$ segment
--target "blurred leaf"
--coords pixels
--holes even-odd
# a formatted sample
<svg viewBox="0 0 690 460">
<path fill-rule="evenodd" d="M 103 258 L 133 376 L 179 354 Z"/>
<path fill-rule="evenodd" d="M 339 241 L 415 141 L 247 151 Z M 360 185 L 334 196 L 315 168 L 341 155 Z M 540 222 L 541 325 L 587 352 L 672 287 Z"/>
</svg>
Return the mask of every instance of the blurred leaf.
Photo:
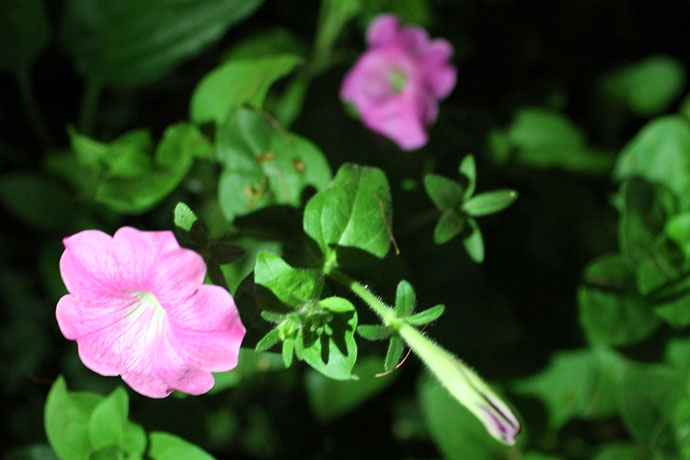
<svg viewBox="0 0 690 460">
<path fill-rule="evenodd" d="M 81 460 L 87 457 L 91 450 L 88 432 L 89 421 L 92 413 L 98 404 L 103 400 L 102 396 L 91 393 L 81 392 L 68 392 L 63 376 L 57 378 L 48 395 L 45 407 L 45 428 L 47 437 L 53 449 L 61 460 Z"/>
<path fill-rule="evenodd" d="M 467 185 L 464 189 L 464 194 L 463 198 L 466 199 L 473 195 L 476 188 L 476 163 L 474 157 L 471 155 L 466 155 L 463 159 L 459 165 L 459 174 L 467 181 Z"/>
<path fill-rule="evenodd" d="M 230 26 L 247 17 L 261 5 L 262 0 L 191 0 L 185 1 L 151 0 L 144 3 L 134 0 L 67 0 L 65 7 L 65 12 L 62 23 L 62 43 L 74 60 L 77 70 L 92 80 L 106 84 L 129 87 L 143 86 L 160 78 L 222 36 Z"/>
<path fill-rule="evenodd" d="M 679 448 L 682 460 L 690 459 L 690 398 L 686 393 L 675 406 L 671 415 L 674 435 L 676 444 Z"/>
<path fill-rule="evenodd" d="M 466 219 L 455 210 L 448 210 L 443 213 L 439 219 L 434 229 L 433 238 L 435 244 L 443 244 L 449 241 L 459 234 L 463 230 Z"/>
<path fill-rule="evenodd" d="M 392 214 L 390 190 L 385 174 L 379 169 L 349 164 L 345 164 L 338 171 L 332 182 L 323 190 L 314 196 L 306 205 L 303 223 L 305 232 L 318 243 L 324 255 L 329 259 L 335 255 L 333 247 L 340 246 L 360 249 L 381 258 L 387 253 L 390 246 L 392 223 Z"/>
<path fill-rule="evenodd" d="M 33 445 L 14 448 L 8 451 L 2 456 L 3 460 L 58 460 L 58 458 L 48 444 L 35 444 Z"/>
<path fill-rule="evenodd" d="M 393 13 L 400 18 L 403 23 L 424 26 L 429 25 L 432 21 L 432 11 L 428 2 L 421 0 L 369 0 L 361 2 L 362 8 L 362 18 L 363 24 L 367 24 L 376 16 L 382 13 Z"/>
<path fill-rule="evenodd" d="M 347 299 L 336 297 L 330 297 L 319 301 L 319 307 L 331 312 L 333 317 L 328 326 L 331 330 L 332 334 L 323 333 L 319 334 L 308 329 L 301 329 L 297 338 L 296 347 L 297 355 L 315 369 L 331 379 L 342 380 L 348 380 L 353 378 L 352 369 L 357 359 L 357 346 L 355 341 L 354 334 L 357 324 L 357 314 L 353 305 Z"/>
<path fill-rule="evenodd" d="M 209 253 L 212 259 L 219 264 L 229 264 L 234 262 L 244 256 L 246 252 L 242 247 L 225 242 L 220 241 L 216 242 L 214 241 L 209 244 Z"/>
<path fill-rule="evenodd" d="M 409 282 L 402 280 L 398 284 L 396 291 L 395 310 L 396 316 L 399 318 L 407 317 L 412 313 L 415 307 L 416 297 L 413 289 Z"/>
<path fill-rule="evenodd" d="M 344 26 L 359 12 L 363 2 L 359 0 L 321 0 L 321 6 L 317 28 L 315 43 L 315 48 L 318 55 L 327 55 L 331 53 L 335 41 L 340 34 Z"/>
<path fill-rule="evenodd" d="M 522 457 L 521 455 L 520 460 L 560 460 L 559 458 L 544 454 L 535 452 L 527 452 Z"/>
<path fill-rule="evenodd" d="M 305 376 L 305 382 L 309 406 L 318 418 L 323 421 L 330 421 L 354 410 L 366 401 L 382 391 L 396 380 L 397 374 L 378 378 L 376 374 L 380 368 L 380 357 L 372 356 L 367 356 L 360 359 L 354 367 L 353 373 L 360 377 L 356 380 L 341 381 L 330 379 L 314 371 L 308 371 Z"/>
<path fill-rule="evenodd" d="M 634 269 L 621 255 L 613 254 L 597 258 L 585 268 L 584 283 L 578 290 L 578 300 L 580 311 L 580 322 L 584 329 L 590 343 L 596 344 L 618 346 L 635 343 L 649 336 L 661 325 L 647 301 L 637 292 Z"/>
<path fill-rule="evenodd" d="M 20 220 L 31 227 L 45 231 L 64 229 L 69 228 L 73 213 L 72 197 L 70 192 L 62 185 L 42 175 L 34 173 L 10 172 L 0 176 L 0 203 Z"/>
<path fill-rule="evenodd" d="M 506 161 L 507 152 L 511 145 L 518 161 L 527 166 L 535 168 L 558 168 L 575 172 L 595 174 L 607 173 L 613 165 L 614 159 L 613 155 L 602 151 L 598 151 L 587 146 L 584 132 L 569 119 L 561 114 L 540 108 L 523 108 L 517 112 L 514 120 L 505 133 L 501 131 L 491 131 L 491 146 L 496 149 L 493 153 L 497 162 L 502 163 Z"/>
<path fill-rule="evenodd" d="M 27 72 L 32 64 L 39 56 L 48 43 L 50 36 L 50 25 L 48 16 L 42 0 L 3 0 L 0 4 L 0 68 L 19 74 Z"/>
<path fill-rule="evenodd" d="M 152 460 L 178 460 L 182 459 L 189 460 L 215 460 L 212 456 L 200 448 L 174 435 L 163 432 L 153 432 L 149 433 L 150 447 L 148 454 Z"/>
<path fill-rule="evenodd" d="M 324 278 L 321 271 L 313 269 L 297 269 L 290 266 L 280 257 L 267 252 L 260 252 L 257 257 L 255 271 L 255 282 L 271 290 L 276 297 L 287 305 L 298 307 L 309 301 L 319 299 L 323 288 Z"/>
<path fill-rule="evenodd" d="M 182 229 L 187 231 L 191 231 L 193 225 L 198 219 L 196 215 L 189 206 L 182 202 L 178 202 L 174 210 L 174 224 L 178 227 Z"/>
<path fill-rule="evenodd" d="M 224 63 L 204 77 L 195 89 L 190 102 L 190 114 L 192 121 L 199 124 L 208 122 L 223 123 L 233 111 L 245 104 L 260 109 L 271 85 L 281 77 L 289 73 L 301 59 L 295 55 L 275 55 L 250 59 L 234 60 Z"/>
<path fill-rule="evenodd" d="M 413 315 L 407 317 L 405 320 L 408 324 L 415 325 L 423 325 L 427 324 L 436 320 L 444 313 L 445 309 L 444 305 L 439 304 L 435 306 L 419 312 Z"/>
<path fill-rule="evenodd" d="M 495 191 L 486 192 L 476 195 L 463 204 L 463 209 L 469 214 L 473 216 L 480 216 L 492 214 L 499 212 L 511 205 L 514 200 L 518 197 L 517 192 L 510 190 L 493 190 Z"/>
<path fill-rule="evenodd" d="M 233 369 L 229 371 L 220 373 L 214 373 L 215 384 L 208 394 L 216 394 L 230 387 L 234 387 L 244 379 L 248 379 L 255 375 L 284 369 L 282 358 L 280 354 L 269 352 L 258 352 L 252 349 L 246 348 L 241 348 L 238 359 L 238 365 Z"/>
<path fill-rule="evenodd" d="M 142 150 L 137 151 L 137 156 L 145 166 L 140 170 L 114 170 L 111 164 L 110 174 L 99 183 L 95 199 L 118 212 L 126 214 L 137 214 L 147 211 L 171 193 L 183 180 L 191 168 L 195 157 L 206 156 L 211 147 L 207 139 L 195 126 L 184 123 L 168 126 L 151 159 L 150 153 Z"/>
<path fill-rule="evenodd" d="M 469 233 L 463 239 L 463 244 L 468 254 L 472 260 L 478 263 L 483 262 L 485 254 L 483 238 L 478 226 L 473 218 L 468 218 L 467 222 L 469 229 Z"/>
<path fill-rule="evenodd" d="M 457 210 L 463 198 L 464 189 L 456 182 L 442 176 L 431 174 L 424 175 L 424 185 L 427 193 L 437 208 L 442 211 L 451 210 Z"/>
<path fill-rule="evenodd" d="M 458 403 L 438 382 L 426 372 L 420 376 L 417 387 L 417 397 L 425 423 L 436 445 L 445 458 L 452 460 L 493 460 L 503 457 L 509 448 L 501 444 L 489 435 L 480 421 L 465 408 Z"/>
<path fill-rule="evenodd" d="M 667 367 L 637 364 L 628 366 L 624 374 L 620 395 L 620 412 L 624 423 L 633 438 L 652 449 L 664 451 L 667 455 L 675 450 L 675 442 L 671 424 L 672 411 L 675 404 L 683 393 L 683 383 L 678 374 Z"/>
<path fill-rule="evenodd" d="M 683 211 L 690 210 L 690 125 L 682 118 L 678 116 L 666 116 L 652 121 L 643 127 L 629 143 L 624 147 L 619 156 L 615 171 L 615 177 L 619 180 L 623 180 L 638 176 L 643 178 L 650 182 L 664 184 L 673 192 L 679 201 Z"/>
<path fill-rule="evenodd" d="M 665 230 L 667 236 L 678 244 L 686 258 L 690 258 L 690 212 L 686 212 L 681 214 L 670 217 L 666 223 Z"/>
<path fill-rule="evenodd" d="M 241 109 L 225 123 L 219 127 L 217 139 L 219 159 L 224 165 L 218 188 L 220 206 L 227 220 L 232 221 L 235 217 L 247 214 L 273 204 L 282 204 L 296 206 L 301 205 L 301 193 L 307 186 L 312 186 L 319 190 L 327 185 L 331 177 L 330 167 L 320 150 L 307 140 L 283 130 L 269 119 L 256 111 Z"/>
<path fill-rule="evenodd" d="M 274 26 L 265 29 L 255 34 L 244 39 L 232 47 L 223 57 L 223 61 L 249 60 L 271 56 L 284 55 L 302 56 L 302 47 L 297 38 L 289 29 L 279 26 Z"/>
<path fill-rule="evenodd" d="M 648 460 L 647 453 L 634 444 L 626 443 L 617 443 L 608 445 L 599 450 L 593 460 L 619 460 L 623 459 L 628 460 Z"/>
<path fill-rule="evenodd" d="M 548 425 L 553 431 L 557 431 L 573 418 L 592 419 L 599 419 L 613 415 L 617 408 L 617 401 L 626 364 L 615 352 L 604 349 L 561 351 L 556 353 L 549 364 L 544 370 L 526 378 L 516 381 L 511 388 L 516 394 L 533 396 L 541 401 L 547 409 Z"/>
<path fill-rule="evenodd" d="M 675 213 L 675 199 L 667 190 L 661 186 L 649 183 L 638 178 L 625 181 L 620 188 L 623 196 L 623 207 L 619 224 L 619 241 L 622 252 L 636 263 L 652 258 L 664 265 L 668 265 L 660 261 L 661 251 L 659 250 L 664 242 L 666 220 Z M 667 271 L 662 268 L 665 276 L 673 276 L 673 271 Z M 642 292 L 649 291 L 645 288 Z"/>
<path fill-rule="evenodd" d="M 610 97 L 618 100 L 626 105 L 630 111 L 640 116 L 652 116 L 665 111 L 680 94 L 685 85 L 685 72 L 682 62 L 674 58 L 666 56 L 655 56 L 647 58 L 606 75 L 602 81 L 602 87 Z"/>
</svg>

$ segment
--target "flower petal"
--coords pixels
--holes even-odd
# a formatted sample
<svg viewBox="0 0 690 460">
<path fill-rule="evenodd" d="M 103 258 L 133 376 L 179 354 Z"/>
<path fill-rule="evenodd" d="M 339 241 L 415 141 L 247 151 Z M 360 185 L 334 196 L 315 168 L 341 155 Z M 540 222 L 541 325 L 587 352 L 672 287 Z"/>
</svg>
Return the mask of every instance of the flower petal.
<svg viewBox="0 0 690 460">
<path fill-rule="evenodd" d="M 171 305 L 176 305 L 192 295 L 202 285 L 206 271 L 206 265 L 202 257 L 194 251 L 186 249 L 174 249 L 160 255 L 152 273 L 150 282 L 151 290 L 158 299 L 161 305 L 166 308 Z"/>
<path fill-rule="evenodd" d="M 57 305 L 56 316 L 60 330 L 67 339 L 74 340 L 86 335 L 99 331 L 121 320 L 128 312 L 130 306 L 138 300 L 134 297 L 104 297 L 99 301 L 82 299 L 70 294 L 61 297 Z"/>
<path fill-rule="evenodd" d="M 165 307 L 169 317 L 176 328 L 192 331 L 219 332 L 233 330 L 237 325 L 241 326 L 240 318 L 234 300 L 228 291 L 221 287 L 213 285 L 202 285 L 194 294 L 181 303 L 173 307 Z"/>
<path fill-rule="evenodd" d="M 141 374 L 133 372 L 126 372 L 122 374 L 122 379 L 134 390 L 145 396 L 153 398 L 163 398 L 169 396 L 175 389 L 169 386 L 170 385 L 157 376 L 153 375 Z"/>
<path fill-rule="evenodd" d="M 402 30 L 399 39 L 400 43 L 408 52 L 417 57 L 423 56 L 427 51 L 429 44 L 429 38 L 427 33 L 424 29 L 417 27 L 407 27 Z"/>
<path fill-rule="evenodd" d="M 136 282 L 139 290 L 146 290 L 150 283 L 152 272 L 159 264 L 159 257 L 172 251 L 179 250 L 180 247 L 171 231 L 140 231 L 131 227 L 123 227 L 116 231 L 113 237 L 117 259 L 120 266 L 128 278 Z"/>
<path fill-rule="evenodd" d="M 396 16 L 391 14 L 383 14 L 376 17 L 369 25 L 366 32 L 367 42 L 371 47 L 385 45 L 394 43 L 398 40 L 399 28 L 399 22 Z"/>
<path fill-rule="evenodd" d="M 210 372 L 225 372 L 237 366 L 239 351 L 245 332 L 245 327 L 238 323 L 231 330 L 211 333 L 188 331 L 178 329 L 174 331 L 174 346 L 177 352 L 185 357 L 186 361 L 194 364 L 202 370 Z"/>
</svg>

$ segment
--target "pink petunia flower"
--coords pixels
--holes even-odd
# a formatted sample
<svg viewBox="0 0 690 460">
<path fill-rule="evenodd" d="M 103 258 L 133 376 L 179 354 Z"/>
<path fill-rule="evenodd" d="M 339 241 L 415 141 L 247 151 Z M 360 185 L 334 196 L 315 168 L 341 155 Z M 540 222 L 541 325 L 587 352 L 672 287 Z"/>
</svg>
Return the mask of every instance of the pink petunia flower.
<svg viewBox="0 0 690 460">
<path fill-rule="evenodd" d="M 446 97 L 456 84 L 456 69 L 449 64 L 453 49 L 449 42 L 443 39 L 430 40 L 425 30 L 418 27 L 401 27 L 397 18 L 390 14 L 383 14 L 372 20 L 367 31 L 368 51 L 364 53 L 346 76 L 341 89 L 341 100 L 354 104 L 364 122 L 369 128 L 390 138 L 405 150 L 417 149 L 427 142 L 426 126 L 434 122 L 438 112 L 437 101 Z"/>
<path fill-rule="evenodd" d="M 79 355 L 83 363 L 96 373 L 107 376 L 121 375 L 123 380 L 139 393 L 154 398 L 166 397 L 174 390 L 200 395 L 213 387 L 214 379 L 211 373 L 229 370 L 237 365 L 239 349 L 245 332 L 232 296 L 222 287 L 202 284 L 207 268 L 201 256 L 191 250 L 181 248 L 171 231 L 150 232 L 123 226 L 112 236 L 96 230 L 86 230 L 64 239 L 65 250 L 60 261 L 61 275 L 69 293 L 61 298 L 57 305 L 56 316 L 61 331 L 66 338 L 77 341 Z"/>
</svg>

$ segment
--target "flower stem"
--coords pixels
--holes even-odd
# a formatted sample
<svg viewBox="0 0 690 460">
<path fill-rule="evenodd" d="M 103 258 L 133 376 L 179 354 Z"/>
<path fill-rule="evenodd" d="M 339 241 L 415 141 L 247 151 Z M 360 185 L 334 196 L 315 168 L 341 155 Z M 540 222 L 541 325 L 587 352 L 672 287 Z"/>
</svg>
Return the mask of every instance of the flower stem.
<svg viewBox="0 0 690 460">
<path fill-rule="evenodd" d="M 349 289 L 363 300 L 381 319 L 385 325 L 397 328 L 399 321 L 395 316 L 393 309 L 386 305 L 380 298 L 375 295 L 365 286 L 341 272 L 335 269 L 330 269 L 325 272 L 338 282 Z"/>
</svg>

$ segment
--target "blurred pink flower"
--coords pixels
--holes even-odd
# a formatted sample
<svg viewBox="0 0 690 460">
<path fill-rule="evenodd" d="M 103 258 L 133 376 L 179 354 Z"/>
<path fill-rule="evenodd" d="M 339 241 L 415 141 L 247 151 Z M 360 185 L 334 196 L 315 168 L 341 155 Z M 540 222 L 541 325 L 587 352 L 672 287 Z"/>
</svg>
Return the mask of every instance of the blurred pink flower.
<svg viewBox="0 0 690 460">
<path fill-rule="evenodd" d="M 232 296 L 223 288 L 213 285 L 203 285 L 206 266 L 201 256 L 191 250 L 181 248 L 171 231 L 147 232 L 123 226 L 112 237 L 98 230 L 86 230 L 64 239 L 65 250 L 60 261 L 61 275 L 69 293 L 61 298 L 57 305 L 56 314 L 60 330 L 67 339 L 77 341 L 79 355 L 83 363 L 96 373 L 107 376 L 121 375 L 123 380 L 139 393 L 154 398 L 166 397 L 174 390 L 200 395 L 213 387 L 214 379 L 211 373 L 229 370 L 237 365 L 239 349 L 245 332 Z"/>
<path fill-rule="evenodd" d="M 397 18 L 389 13 L 377 17 L 370 24 L 367 31 L 368 49 L 346 76 L 341 89 L 341 97 L 344 101 L 353 103 L 365 123 L 369 128 L 394 140 L 402 149 L 411 150 L 423 146 L 427 141 L 426 126 L 435 121 L 438 110 L 437 101 L 446 97 L 456 84 L 456 69 L 448 63 L 453 51 L 451 44 L 443 39 L 430 40 L 425 30 L 418 27 L 401 27 Z"/>
</svg>

